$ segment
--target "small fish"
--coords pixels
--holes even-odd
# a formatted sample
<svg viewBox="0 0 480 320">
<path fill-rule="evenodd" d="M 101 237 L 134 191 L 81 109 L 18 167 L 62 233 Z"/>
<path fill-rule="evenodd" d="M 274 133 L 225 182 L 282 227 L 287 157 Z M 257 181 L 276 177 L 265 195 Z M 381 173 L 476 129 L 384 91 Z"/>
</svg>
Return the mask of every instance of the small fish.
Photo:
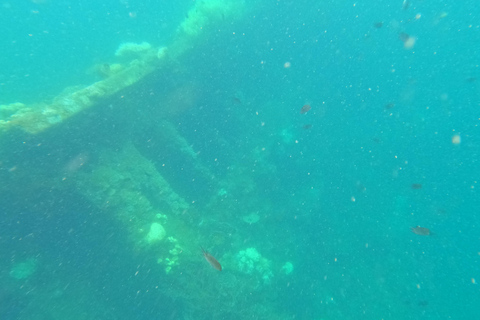
<svg viewBox="0 0 480 320">
<path fill-rule="evenodd" d="M 389 103 L 385 105 L 384 108 L 384 109 L 389 110 L 387 109 L 391 109 L 396 106 L 395 105 L 394 103 Z"/>
<path fill-rule="evenodd" d="M 417 305 L 421 307 L 427 307 L 429 303 L 427 300 L 421 300 L 419 301 L 418 301 Z"/>
<path fill-rule="evenodd" d="M 383 26 L 383 22 L 382 21 L 374 23 L 374 25 L 373 26 L 378 29 L 382 27 Z"/>
<path fill-rule="evenodd" d="M 366 192 L 367 188 L 359 181 L 357 181 L 356 184 L 357 189 L 361 192 Z"/>
<path fill-rule="evenodd" d="M 312 126 L 312 124 L 305 124 L 303 127 L 303 129 L 307 130 L 311 128 Z"/>
<path fill-rule="evenodd" d="M 232 96 L 232 104 L 237 105 L 243 104 L 242 103 L 242 102 L 238 97 L 234 96 L 233 98 Z"/>
<path fill-rule="evenodd" d="M 400 40 L 403 42 L 405 50 L 406 49 L 410 49 L 414 46 L 416 41 L 416 37 L 410 35 L 404 32 L 401 32 L 399 35 Z"/>
<path fill-rule="evenodd" d="M 422 227 L 418 226 L 414 227 L 412 227 L 410 228 L 412 232 L 418 235 L 426 236 L 430 236 L 431 234 L 430 230 L 427 228 Z"/>
<path fill-rule="evenodd" d="M 411 185 L 411 189 L 417 190 L 422 189 L 423 185 L 422 187 L 422 184 L 418 183 L 414 183 Z"/>
<path fill-rule="evenodd" d="M 201 249 L 203 253 L 203 255 L 207 262 L 215 269 L 219 271 L 222 271 L 222 267 L 220 263 L 211 255 L 201 247 Z"/>
<path fill-rule="evenodd" d="M 303 106 L 300 111 L 300 114 L 304 114 L 311 110 L 311 106 L 308 104 L 307 104 Z"/>
<path fill-rule="evenodd" d="M 401 32 L 399 35 L 399 39 L 403 42 L 405 43 L 410 40 L 410 35 L 404 32 Z"/>
</svg>

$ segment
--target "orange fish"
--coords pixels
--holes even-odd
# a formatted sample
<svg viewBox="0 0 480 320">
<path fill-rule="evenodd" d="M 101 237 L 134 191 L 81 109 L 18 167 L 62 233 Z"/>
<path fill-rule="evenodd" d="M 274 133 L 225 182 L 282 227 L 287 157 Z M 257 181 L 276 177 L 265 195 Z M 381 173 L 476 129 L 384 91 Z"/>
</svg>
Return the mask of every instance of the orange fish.
<svg viewBox="0 0 480 320">
<path fill-rule="evenodd" d="M 204 257 L 209 264 L 215 269 L 219 271 L 222 271 L 222 267 L 220 263 L 211 255 L 201 247 L 203 254 Z"/>
<path fill-rule="evenodd" d="M 418 235 L 427 236 L 431 235 L 431 233 L 429 229 L 424 227 L 416 226 L 417 227 L 412 227 L 410 228 L 412 232 Z"/>
</svg>

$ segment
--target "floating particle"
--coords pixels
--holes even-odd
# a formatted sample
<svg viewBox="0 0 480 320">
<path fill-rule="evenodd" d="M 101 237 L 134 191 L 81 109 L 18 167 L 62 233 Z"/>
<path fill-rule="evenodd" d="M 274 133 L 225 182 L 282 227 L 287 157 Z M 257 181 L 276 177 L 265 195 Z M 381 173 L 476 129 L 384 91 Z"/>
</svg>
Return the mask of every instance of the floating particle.
<svg viewBox="0 0 480 320">
<path fill-rule="evenodd" d="M 461 143 L 461 139 L 460 135 L 454 135 L 452 138 L 452 143 L 456 145 L 460 144 Z"/>
</svg>

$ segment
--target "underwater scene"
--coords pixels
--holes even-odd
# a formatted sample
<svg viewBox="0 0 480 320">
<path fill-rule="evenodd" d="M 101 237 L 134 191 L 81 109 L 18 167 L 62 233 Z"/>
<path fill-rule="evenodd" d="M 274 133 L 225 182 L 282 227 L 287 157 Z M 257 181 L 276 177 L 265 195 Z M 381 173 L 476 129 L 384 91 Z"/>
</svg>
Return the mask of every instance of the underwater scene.
<svg viewBox="0 0 480 320">
<path fill-rule="evenodd" d="M 79 0 L 1 0 L 0 119 L 0 320 L 247 320 L 358 320 L 477 319 L 480 305 L 480 58 L 480 12 L 477 1 L 378 0 L 374 1 L 326 0 Z"/>
</svg>

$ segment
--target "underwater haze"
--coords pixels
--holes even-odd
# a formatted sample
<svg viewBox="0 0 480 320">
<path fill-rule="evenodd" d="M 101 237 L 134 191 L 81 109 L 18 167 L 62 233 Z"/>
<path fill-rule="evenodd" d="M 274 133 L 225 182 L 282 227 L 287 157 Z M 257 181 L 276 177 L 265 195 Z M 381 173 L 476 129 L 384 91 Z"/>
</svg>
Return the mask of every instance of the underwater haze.
<svg viewBox="0 0 480 320">
<path fill-rule="evenodd" d="M 109 319 L 147 320 L 260 319 L 350 320 L 477 319 L 480 303 L 480 167 L 480 12 L 477 1 L 378 0 L 374 1 L 152 0 L 69 1 L 65 0 L 1 0 L 0 123 L 0 320 L 66 320 Z M 89 88 L 103 88 L 87 97 Z M 63 116 L 42 118 L 56 112 Z"/>
</svg>

